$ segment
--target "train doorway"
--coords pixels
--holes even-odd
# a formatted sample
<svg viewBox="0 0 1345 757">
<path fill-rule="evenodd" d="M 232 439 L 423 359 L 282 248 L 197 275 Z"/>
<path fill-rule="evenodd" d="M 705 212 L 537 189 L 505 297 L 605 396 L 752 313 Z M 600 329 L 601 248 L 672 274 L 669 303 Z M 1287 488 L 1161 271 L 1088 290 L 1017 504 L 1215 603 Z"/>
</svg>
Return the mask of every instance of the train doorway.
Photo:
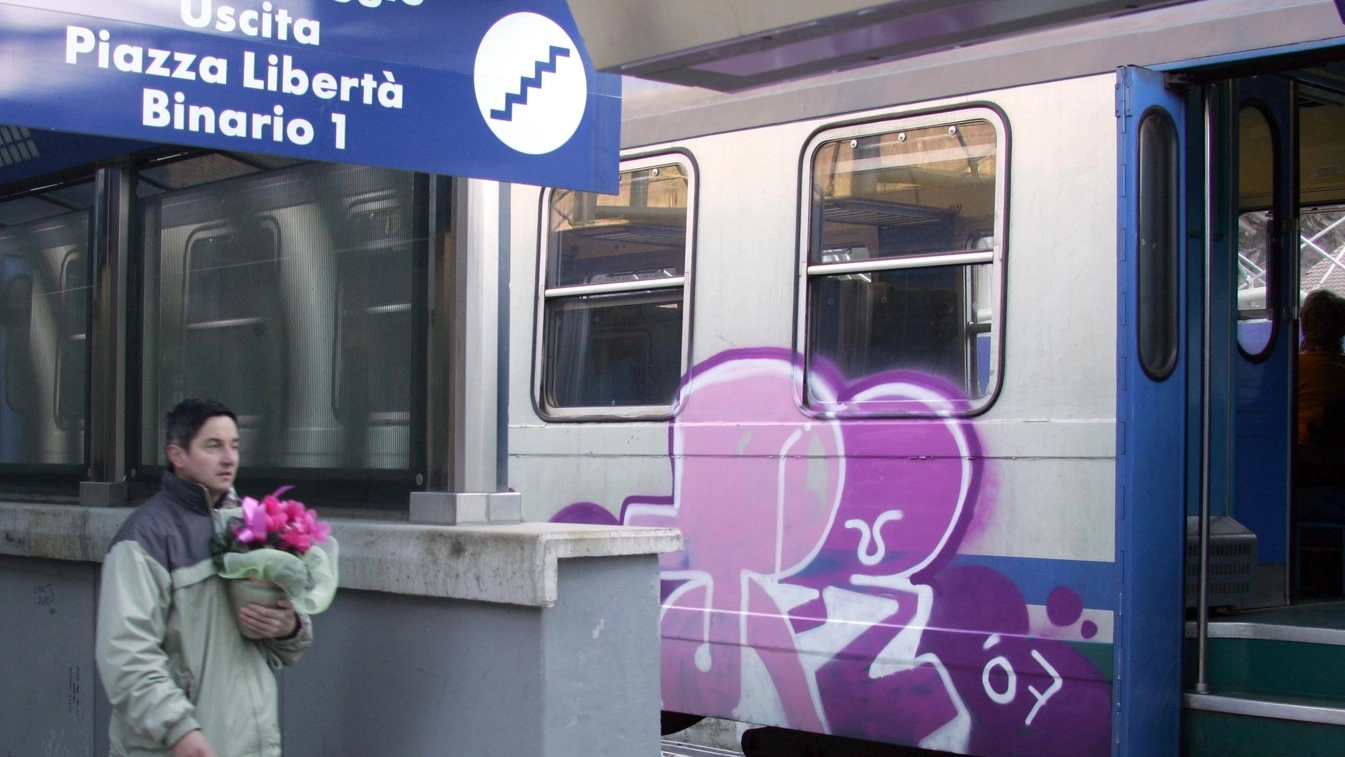
<svg viewBox="0 0 1345 757">
<path fill-rule="evenodd" d="M 1202 198 L 1188 207 L 1204 215 L 1186 228 L 1204 243 L 1189 256 L 1192 338 L 1191 421 L 1188 425 L 1188 556 L 1188 608 L 1184 734 L 1188 754 L 1247 754 L 1251 744 L 1263 751 L 1267 732 L 1330 752 L 1336 728 L 1345 723 L 1345 688 L 1321 672 L 1335 669 L 1345 652 L 1345 428 L 1340 427 L 1345 395 L 1345 358 L 1341 357 L 1342 326 L 1332 303 L 1345 294 L 1345 58 L 1336 50 L 1293 59 L 1238 64 L 1238 70 L 1182 75 L 1189 84 L 1187 110 L 1202 117 L 1186 131 L 1188 143 L 1205 149 L 1189 160 L 1188 195 Z M 1325 330 L 1331 337 L 1304 337 Z"/>
</svg>

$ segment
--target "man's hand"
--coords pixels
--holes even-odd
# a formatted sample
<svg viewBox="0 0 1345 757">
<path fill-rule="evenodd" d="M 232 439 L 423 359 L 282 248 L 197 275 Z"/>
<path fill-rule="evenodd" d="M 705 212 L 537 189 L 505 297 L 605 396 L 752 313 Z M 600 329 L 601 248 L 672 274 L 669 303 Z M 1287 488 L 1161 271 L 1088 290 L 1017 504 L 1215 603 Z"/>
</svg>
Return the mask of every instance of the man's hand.
<svg viewBox="0 0 1345 757">
<path fill-rule="evenodd" d="M 216 753 L 207 741 L 201 730 L 193 730 L 177 741 L 172 747 L 172 757 L 216 757 Z"/>
<path fill-rule="evenodd" d="M 280 600 L 276 609 L 254 604 L 248 604 L 241 607 L 238 612 L 239 623 L 246 629 L 264 638 L 275 639 L 291 636 L 297 627 L 297 618 L 291 602 L 285 600 Z"/>
</svg>

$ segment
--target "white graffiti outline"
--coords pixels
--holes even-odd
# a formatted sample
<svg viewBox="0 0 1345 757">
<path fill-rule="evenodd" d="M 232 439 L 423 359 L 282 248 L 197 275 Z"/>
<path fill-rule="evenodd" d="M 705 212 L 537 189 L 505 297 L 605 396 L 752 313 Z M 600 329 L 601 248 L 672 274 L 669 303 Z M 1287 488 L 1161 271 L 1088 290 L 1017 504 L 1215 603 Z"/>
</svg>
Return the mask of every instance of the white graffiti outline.
<svg viewBox="0 0 1345 757">
<path fill-rule="evenodd" d="M 1034 648 L 1030 653 L 1037 661 L 1053 677 L 1053 684 L 1047 688 L 1045 693 L 1040 692 L 1034 687 L 1029 684 L 1028 689 L 1038 700 L 1025 721 L 1025 725 L 1030 725 L 1038 712 L 1048 699 L 1063 688 L 1063 681 L 1055 668 Z"/>
<path fill-rule="evenodd" d="M 1009 661 L 1004 656 L 1000 655 L 988 661 L 982 670 L 982 684 L 984 692 L 996 704 L 1005 705 L 1010 703 L 1016 698 L 1017 688 L 1016 672 Z M 998 666 L 1005 673 L 1007 684 L 1003 692 L 995 690 L 990 679 L 991 669 Z M 988 650 L 1000 643 L 1001 638 L 997 633 L 987 638 L 982 650 Z"/>
<path fill-rule="evenodd" d="M 694 589 L 703 587 L 705 591 L 704 604 L 699 608 L 702 614 L 702 638 L 694 657 L 696 667 L 702 672 L 708 672 L 712 666 L 712 653 L 709 641 L 711 616 L 713 605 L 714 582 L 709 572 L 688 570 L 686 571 L 662 571 L 660 580 L 685 581 L 673 590 L 661 605 L 659 621 L 661 627 L 669 609 L 676 607 L 677 600 Z M 676 609 L 692 609 L 679 607 Z"/>
<path fill-rule="evenodd" d="M 860 531 L 861 536 L 856 556 L 860 563 L 867 567 L 871 567 L 880 563 L 886 554 L 885 544 L 881 535 L 881 527 L 889 522 L 901 520 L 904 516 L 903 510 L 890 510 L 882 513 L 875 520 L 871 532 L 869 526 L 864 520 L 856 518 L 848 520 L 844 523 L 845 527 Z M 872 554 L 868 554 L 871 533 L 875 549 Z"/>
</svg>

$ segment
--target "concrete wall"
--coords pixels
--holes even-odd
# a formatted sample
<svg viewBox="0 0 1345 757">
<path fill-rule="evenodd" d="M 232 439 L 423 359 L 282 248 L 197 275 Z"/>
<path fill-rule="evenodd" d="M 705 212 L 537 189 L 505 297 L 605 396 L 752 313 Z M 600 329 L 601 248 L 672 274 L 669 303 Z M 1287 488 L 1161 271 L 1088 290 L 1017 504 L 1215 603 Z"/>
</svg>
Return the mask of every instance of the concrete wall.
<svg viewBox="0 0 1345 757">
<path fill-rule="evenodd" d="M 286 751 L 289 755 L 535 757 L 656 757 L 659 751 L 658 552 L 680 547 L 680 535 L 667 529 L 611 529 L 540 524 L 508 526 L 453 527 L 367 522 L 334 522 L 334 532 L 341 541 L 342 588 L 331 608 L 315 618 L 315 644 L 296 667 L 280 671 L 281 717 Z M 100 557 L 127 509 L 0 504 L 0 757 L 100 757 L 107 753 L 108 704 L 95 671 L 93 641 Z"/>
</svg>

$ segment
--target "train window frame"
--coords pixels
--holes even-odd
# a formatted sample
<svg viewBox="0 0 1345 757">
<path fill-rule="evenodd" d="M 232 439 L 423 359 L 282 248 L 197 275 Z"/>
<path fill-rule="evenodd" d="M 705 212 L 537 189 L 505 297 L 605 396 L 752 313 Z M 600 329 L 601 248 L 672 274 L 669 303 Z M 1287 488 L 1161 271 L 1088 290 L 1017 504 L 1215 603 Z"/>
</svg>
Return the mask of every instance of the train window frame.
<svg viewBox="0 0 1345 757">
<path fill-rule="evenodd" d="M 795 351 L 799 356 L 796 402 L 804 412 L 821 417 L 970 417 L 986 412 L 999 396 L 1003 383 L 1010 156 L 1010 130 L 1006 116 L 991 103 L 974 103 L 957 109 L 890 115 L 861 121 L 825 125 L 812 133 L 801 154 L 799 180 L 799 232 L 797 253 Z M 814 183 L 815 163 L 825 147 L 849 139 L 853 150 L 859 140 L 896 134 L 899 140 L 910 131 L 949 127 L 949 136 L 958 132 L 950 127 L 976 122 L 985 122 L 993 129 L 995 166 L 993 212 L 988 226 L 982 221 L 949 236 L 954 243 L 941 249 L 908 251 L 866 258 L 825 260 L 826 250 L 821 244 L 823 210 Z M 964 358 L 982 347 L 976 341 L 982 331 L 988 332 L 984 391 L 978 396 L 964 398 L 946 397 L 937 402 L 902 400 L 860 400 L 846 395 L 831 397 L 829 390 L 815 391 L 817 363 L 820 357 L 813 341 L 814 317 L 819 310 L 814 301 L 814 284 L 830 278 L 930 271 L 960 267 L 964 283 L 962 337 L 967 342 Z M 963 366 L 963 382 L 976 381 L 979 369 L 966 359 Z M 915 370 L 896 365 L 878 372 Z M 859 376 L 848 381 L 861 386 L 867 379 Z M 989 289 L 981 295 L 974 289 L 982 283 Z M 942 376 L 936 381 L 952 383 Z"/>
<path fill-rule="evenodd" d="M 539 245 L 535 307 L 532 400 L 538 416 L 549 421 L 590 421 L 665 420 L 671 417 L 677 399 L 674 390 L 664 404 L 603 405 L 597 404 L 561 405 L 554 400 L 552 348 L 556 339 L 557 312 L 576 307 L 606 308 L 651 305 L 665 308 L 675 300 L 681 312 L 681 341 L 676 382 L 680 382 L 689 369 L 692 334 L 692 291 L 698 210 L 698 166 L 689 151 L 679 149 L 627 156 L 620 162 L 621 175 L 673 166 L 679 167 L 686 182 L 685 233 L 681 275 L 640 278 L 639 271 L 628 271 L 629 280 L 598 283 L 556 283 L 559 259 L 552 248 L 554 236 L 551 229 L 552 202 L 557 190 L 550 187 L 541 193 L 539 219 Z M 679 292 L 676 297 L 668 299 L 673 291 Z"/>
<path fill-rule="evenodd" d="M 1237 151 L 1239 188 L 1236 198 L 1235 218 L 1239 227 L 1239 233 L 1235 241 L 1239 279 L 1233 318 L 1238 352 L 1244 360 L 1254 363 L 1265 362 L 1275 349 L 1281 320 L 1281 271 L 1283 260 L 1279 242 L 1279 221 L 1276 217 L 1274 204 L 1282 189 L 1280 185 L 1283 138 L 1269 109 L 1261 100 L 1252 98 L 1241 102 L 1237 110 L 1239 145 L 1248 133 L 1243 115 L 1254 114 L 1260 118 L 1268 138 L 1270 184 L 1265 202 L 1243 205 L 1244 152 L 1241 145 Z M 1264 279 L 1259 307 L 1244 307 L 1244 302 L 1251 303 L 1253 298 L 1244 298 L 1244 289 L 1240 286 L 1243 272 L 1252 261 L 1245 263 L 1240 231 L 1245 217 L 1264 213 L 1265 266 L 1261 273 Z M 1249 350 L 1238 324 L 1263 313 L 1268 324 L 1263 345 Z"/>
</svg>

